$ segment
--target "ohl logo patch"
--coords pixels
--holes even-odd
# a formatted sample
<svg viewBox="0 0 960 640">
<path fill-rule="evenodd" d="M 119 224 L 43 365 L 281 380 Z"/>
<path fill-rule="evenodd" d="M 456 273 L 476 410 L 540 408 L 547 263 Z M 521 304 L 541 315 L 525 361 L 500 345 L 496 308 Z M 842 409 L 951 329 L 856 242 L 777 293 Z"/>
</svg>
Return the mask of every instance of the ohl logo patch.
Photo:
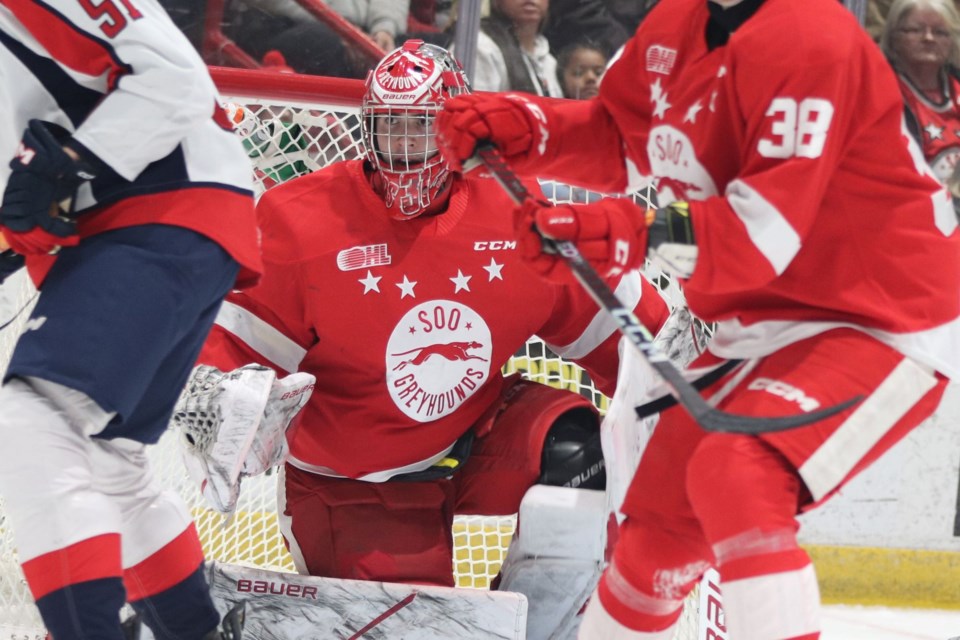
<svg viewBox="0 0 960 640">
<path fill-rule="evenodd" d="M 417 422 L 429 422 L 444 417 L 457 409 L 489 379 L 492 353 L 492 340 L 489 328 L 481 316 L 464 304 L 447 300 L 434 300 L 422 303 L 409 310 L 397 324 L 388 340 L 386 354 L 386 382 L 390 396 L 403 413 Z"/>
</svg>

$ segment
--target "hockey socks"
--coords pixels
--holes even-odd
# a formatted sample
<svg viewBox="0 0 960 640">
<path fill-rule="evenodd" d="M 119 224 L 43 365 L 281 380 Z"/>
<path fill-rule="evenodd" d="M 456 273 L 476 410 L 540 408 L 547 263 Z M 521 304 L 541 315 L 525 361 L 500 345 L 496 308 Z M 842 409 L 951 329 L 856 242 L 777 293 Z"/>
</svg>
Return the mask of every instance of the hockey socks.
<svg viewBox="0 0 960 640">
<path fill-rule="evenodd" d="M 157 640 L 199 640 L 217 627 L 220 619 L 210 597 L 208 585 L 202 564 L 186 578 L 172 587 L 155 594 L 130 603 L 146 626 L 150 628 Z"/>
</svg>

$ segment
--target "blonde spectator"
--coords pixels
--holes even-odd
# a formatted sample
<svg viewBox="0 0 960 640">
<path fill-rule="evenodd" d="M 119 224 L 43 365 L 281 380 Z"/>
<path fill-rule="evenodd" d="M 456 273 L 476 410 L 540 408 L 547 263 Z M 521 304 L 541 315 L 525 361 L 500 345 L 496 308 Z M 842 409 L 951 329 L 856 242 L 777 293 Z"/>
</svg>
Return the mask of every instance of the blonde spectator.
<svg viewBox="0 0 960 640">
<path fill-rule="evenodd" d="M 960 67 L 960 17 L 952 0 L 895 0 L 892 5 L 880 41 L 880 45 L 897 74 L 906 109 L 905 113 L 908 127 L 921 146 L 924 156 L 939 179 L 945 183 L 950 176 L 960 157 L 960 109 L 957 103 L 960 92 L 960 79 L 957 74 Z"/>
</svg>

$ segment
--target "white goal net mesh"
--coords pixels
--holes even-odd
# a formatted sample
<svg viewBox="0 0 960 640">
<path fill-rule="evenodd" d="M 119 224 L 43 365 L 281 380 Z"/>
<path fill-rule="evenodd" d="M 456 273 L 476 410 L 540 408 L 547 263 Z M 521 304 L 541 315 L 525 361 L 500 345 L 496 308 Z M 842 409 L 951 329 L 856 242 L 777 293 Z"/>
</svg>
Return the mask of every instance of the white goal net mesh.
<svg viewBox="0 0 960 640">
<path fill-rule="evenodd" d="M 237 121 L 253 166 L 258 192 L 337 161 L 355 158 L 360 154 L 358 82 L 340 81 L 312 84 L 301 78 L 280 78 L 264 84 L 265 76 L 214 73 L 227 102 L 237 106 Z M 208 508 L 186 474 L 176 444 L 176 434 L 169 432 L 151 451 L 151 463 L 165 485 L 178 491 L 192 510 L 207 559 L 284 571 L 295 571 L 292 560 L 284 545 L 277 523 L 275 474 L 245 480 L 236 515 L 229 520 Z M 458 516 L 455 526 L 455 567 L 458 586 L 485 589 L 498 571 L 515 526 L 515 517 Z M 20 571 L 12 538 L 0 498 L 0 638 L 43 639 L 46 635 Z M 582 393 L 604 411 L 608 400 L 594 388 L 588 376 L 580 368 L 553 355 L 540 340 L 533 339 L 506 365 L 507 372 L 522 371 L 529 379 Z M 7 322 L 16 310 L 22 310 L 6 327 L 0 325 L 0 373 L 4 369 L 36 293 L 20 272 L 0 288 L 0 324 Z M 586 201 L 601 196 L 552 182 L 543 184 L 544 195 L 556 202 Z M 696 600 L 692 594 L 676 638 L 697 638 Z M 682 296 L 667 276 L 648 273 L 670 302 L 678 304 Z"/>
</svg>

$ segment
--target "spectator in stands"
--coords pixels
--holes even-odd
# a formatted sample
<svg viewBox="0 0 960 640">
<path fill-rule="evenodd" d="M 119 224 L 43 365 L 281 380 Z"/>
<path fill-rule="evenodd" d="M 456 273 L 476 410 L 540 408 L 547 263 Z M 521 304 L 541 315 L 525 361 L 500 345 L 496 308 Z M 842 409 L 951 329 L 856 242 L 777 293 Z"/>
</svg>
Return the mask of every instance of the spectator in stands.
<svg viewBox="0 0 960 640">
<path fill-rule="evenodd" d="M 343 41 L 330 27 L 315 17 L 294 0 L 230 0 L 226 6 L 223 28 L 224 34 L 233 40 L 244 50 L 258 60 L 264 60 L 271 51 L 279 52 L 290 69 L 300 73 L 341 77 L 362 77 L 364 71 L 354 68 Z"/>
<path fill-rule="evenodd" d="M 952 0 L 894 0 L 879 43 L 896 72 L 904 99 L 907 126 L 922 148 L 925 158 L 941 181 L 946 183 L 960 158 L 960 107 L 957 103 L 960 92 L 960 78 L 957 71 L 960 66 L 960 16 Z"/>
<path fill-rule="evenodd" d="M 601 45 L 590 40 L 582 40 L 574 42 L 561 50 L 557 57 L 557 76 L 562 88 L 564 97 L 572 99 L 587 99 L 596 96 L 599 91 L 599 84 L 605 70 L 609 57 L 607 49 Z"/>
<path fill-rule="evenodd" d="M 544 32 L 550 44 L 551 51 L 559 52 L 572 44 L 583 39 L 588 39 L 604 45 L 609 51 L 614 51 L 624 44 L 632 32 L 611 12 L 609 0 L 554 0 L 551 9 Z M 641 4 L 634 0 L 630 3 L 635 6 Z"/>
<path fill-rule="evenodd" d="M 627 31 L 629 36 L 632 36 L 647 13 L 656 5 L 658 0 L 605 0 L 606 6 L 611 15 L 621 23 Z"/>
<path fill-rule="evenodd" d="M 396 41 L 408 39 L 421 39 L 427 42 L 443 47 L 449 47 L 452 35 L 449 30 L 453 17 L 453 0 L 410 0 L 410 7 L 406 33 Z"/>
<path fill-rule="evenodd" d="M 474 90 L 487 91 L 518 91 L 553 97 L 562 97 L 563 93 L 556 75 L 557 62 L 551 53 L 548 40 L 542 33 L 546 20 L 550 0 L 491 0 L 490 15 L 481 21 L 481 30 L 477 43 L 477 52 L 473 84 Z"/>
</svg>

